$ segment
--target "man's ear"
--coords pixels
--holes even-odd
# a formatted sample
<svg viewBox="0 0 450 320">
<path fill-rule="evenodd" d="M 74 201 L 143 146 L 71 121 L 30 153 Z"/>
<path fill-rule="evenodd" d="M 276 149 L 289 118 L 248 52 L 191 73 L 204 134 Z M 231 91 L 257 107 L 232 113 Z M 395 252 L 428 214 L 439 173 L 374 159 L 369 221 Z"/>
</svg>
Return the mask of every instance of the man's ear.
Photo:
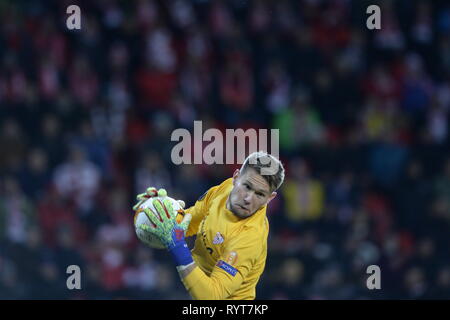
<svg viewBox="0 0 450 320">
<path fill-rule="evenodd" d="M 276 197 L 277 193 L 278 192 L 272 192 L 272 193 L 269 198 L 267 202 L 267 204 L 273 199 Z"/>
<path fill-rule="evenodd" d="M 237 177 L 238 178 L 240 171 L 239 169 L 236 169 L 233 174 L 233 186 L 235 185 L 236 181 Z"/>
</svg>

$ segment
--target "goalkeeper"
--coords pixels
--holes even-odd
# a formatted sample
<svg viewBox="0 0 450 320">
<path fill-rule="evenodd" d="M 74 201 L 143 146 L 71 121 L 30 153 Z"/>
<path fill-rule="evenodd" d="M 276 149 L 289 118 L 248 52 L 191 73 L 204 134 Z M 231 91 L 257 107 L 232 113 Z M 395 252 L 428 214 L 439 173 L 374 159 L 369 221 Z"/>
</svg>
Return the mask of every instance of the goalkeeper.
<svg viewBox="0 0 450 320">
<path fill-rule="evenodd" d="M 145 212 L 156 228 L 144 228 L 158 236 L 172 255 L 177 267 L 181 280 L 193 299 L 255 299 L 255 291 L 256 285 L 264 269 L 267 253 L 267 240 L 269 228 L 266 212 L 267 205 L 276 195 L 276 191 L 284 181 L 284 169 L 280 161 L 271 155 L 264 152 L 255 152 L 248 156 L 241 167 L 234 172 L 233 177 L 210 189 L 196 201 L 195 205 L 185 210 L 186 215 L 181 223 L 177 223 L 170 201 L 155 201 L 154 206 L 162 218 L 158 219 L 150 212 Z M 158 196 L 163 198 L 167 195 L 165 189 L 148 188 L 147 193 L 138 196 L 139 203 L 133 209 L 137 209 L 146 198 Z M 185 237 L 197 235 L 194 248 L 191 253 L 185 241 Z M 271 174 L 266 174 L 271 167 Z"/>
</svg>

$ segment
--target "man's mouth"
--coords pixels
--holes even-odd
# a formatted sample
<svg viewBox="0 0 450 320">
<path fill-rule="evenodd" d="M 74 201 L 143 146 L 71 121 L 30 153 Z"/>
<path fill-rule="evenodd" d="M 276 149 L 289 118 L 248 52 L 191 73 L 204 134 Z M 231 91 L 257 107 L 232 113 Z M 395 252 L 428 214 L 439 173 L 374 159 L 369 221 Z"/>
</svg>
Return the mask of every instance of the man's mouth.
<svg viewBox="0 0 450 320">
<path fill-rule="evenodd" d="M 243 210 L 248 211 L 250 210 L 240 205 L 237 206 L 241 207 Z"/>
</svg>

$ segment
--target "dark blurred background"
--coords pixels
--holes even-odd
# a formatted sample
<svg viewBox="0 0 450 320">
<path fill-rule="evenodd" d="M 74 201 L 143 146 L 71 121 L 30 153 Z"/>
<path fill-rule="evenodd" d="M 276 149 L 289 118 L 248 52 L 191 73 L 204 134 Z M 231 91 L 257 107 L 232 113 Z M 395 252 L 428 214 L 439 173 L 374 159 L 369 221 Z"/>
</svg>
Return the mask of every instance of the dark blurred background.
<svg viewBox="0 0 450 320">
<path fill-rule="evenodd" d="M 0 299 L 189 299 L 167 252 L 147 248 L 138 242 L 132 225 L 134 197 L 149 186 L 165 187 L 174 198 L 184 199 L 189 206 L 210 187 L 231 176 L 235 165 L 174 165 L 170 158 L 170 133 L 177 128 L 192 129 L 194 120 L 203 120 L 203 128 L 278 128 L 280 132 L 280 157 L 287 169 L 287 179 L 267 212 L 271 227 L 266 268 L 257 288 L 257 299 L 450 299 L 450 148 L 449 133 L 450 77 L 450 5 L 447 1 L 245 0 L 27 1 L 1 0 L 0 11 Z M 67 265 L 78 264 L 82 271 L 82 291 L 66 289 Z M 382 30 L 366 29 L 366 8 L 373 3 L 381 6 Z M 375 263 L 381 267 L 381 290 L 366 289 L 366 267 Z M 81 7 L 81 30 L 66 29 L 66 8 L 73 3 Z"/>
</svg>

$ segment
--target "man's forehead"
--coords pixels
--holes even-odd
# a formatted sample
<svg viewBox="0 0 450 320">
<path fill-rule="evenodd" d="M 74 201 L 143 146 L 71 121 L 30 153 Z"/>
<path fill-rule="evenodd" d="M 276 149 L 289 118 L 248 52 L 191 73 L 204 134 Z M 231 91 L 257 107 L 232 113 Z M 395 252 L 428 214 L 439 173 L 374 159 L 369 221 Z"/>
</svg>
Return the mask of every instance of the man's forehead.
<svg viewBox="0 0 450 320">
<path fill-rule="evenodd" d="M 267 181 L 259 174 L 254 170 L 246 170 L 243 176 L 242 175 L 242 179 L 247 181 L 251 183 L 253 186 L 255 188 L 268 193 L 270 192 L 270 187 Z"/>
</svg>

